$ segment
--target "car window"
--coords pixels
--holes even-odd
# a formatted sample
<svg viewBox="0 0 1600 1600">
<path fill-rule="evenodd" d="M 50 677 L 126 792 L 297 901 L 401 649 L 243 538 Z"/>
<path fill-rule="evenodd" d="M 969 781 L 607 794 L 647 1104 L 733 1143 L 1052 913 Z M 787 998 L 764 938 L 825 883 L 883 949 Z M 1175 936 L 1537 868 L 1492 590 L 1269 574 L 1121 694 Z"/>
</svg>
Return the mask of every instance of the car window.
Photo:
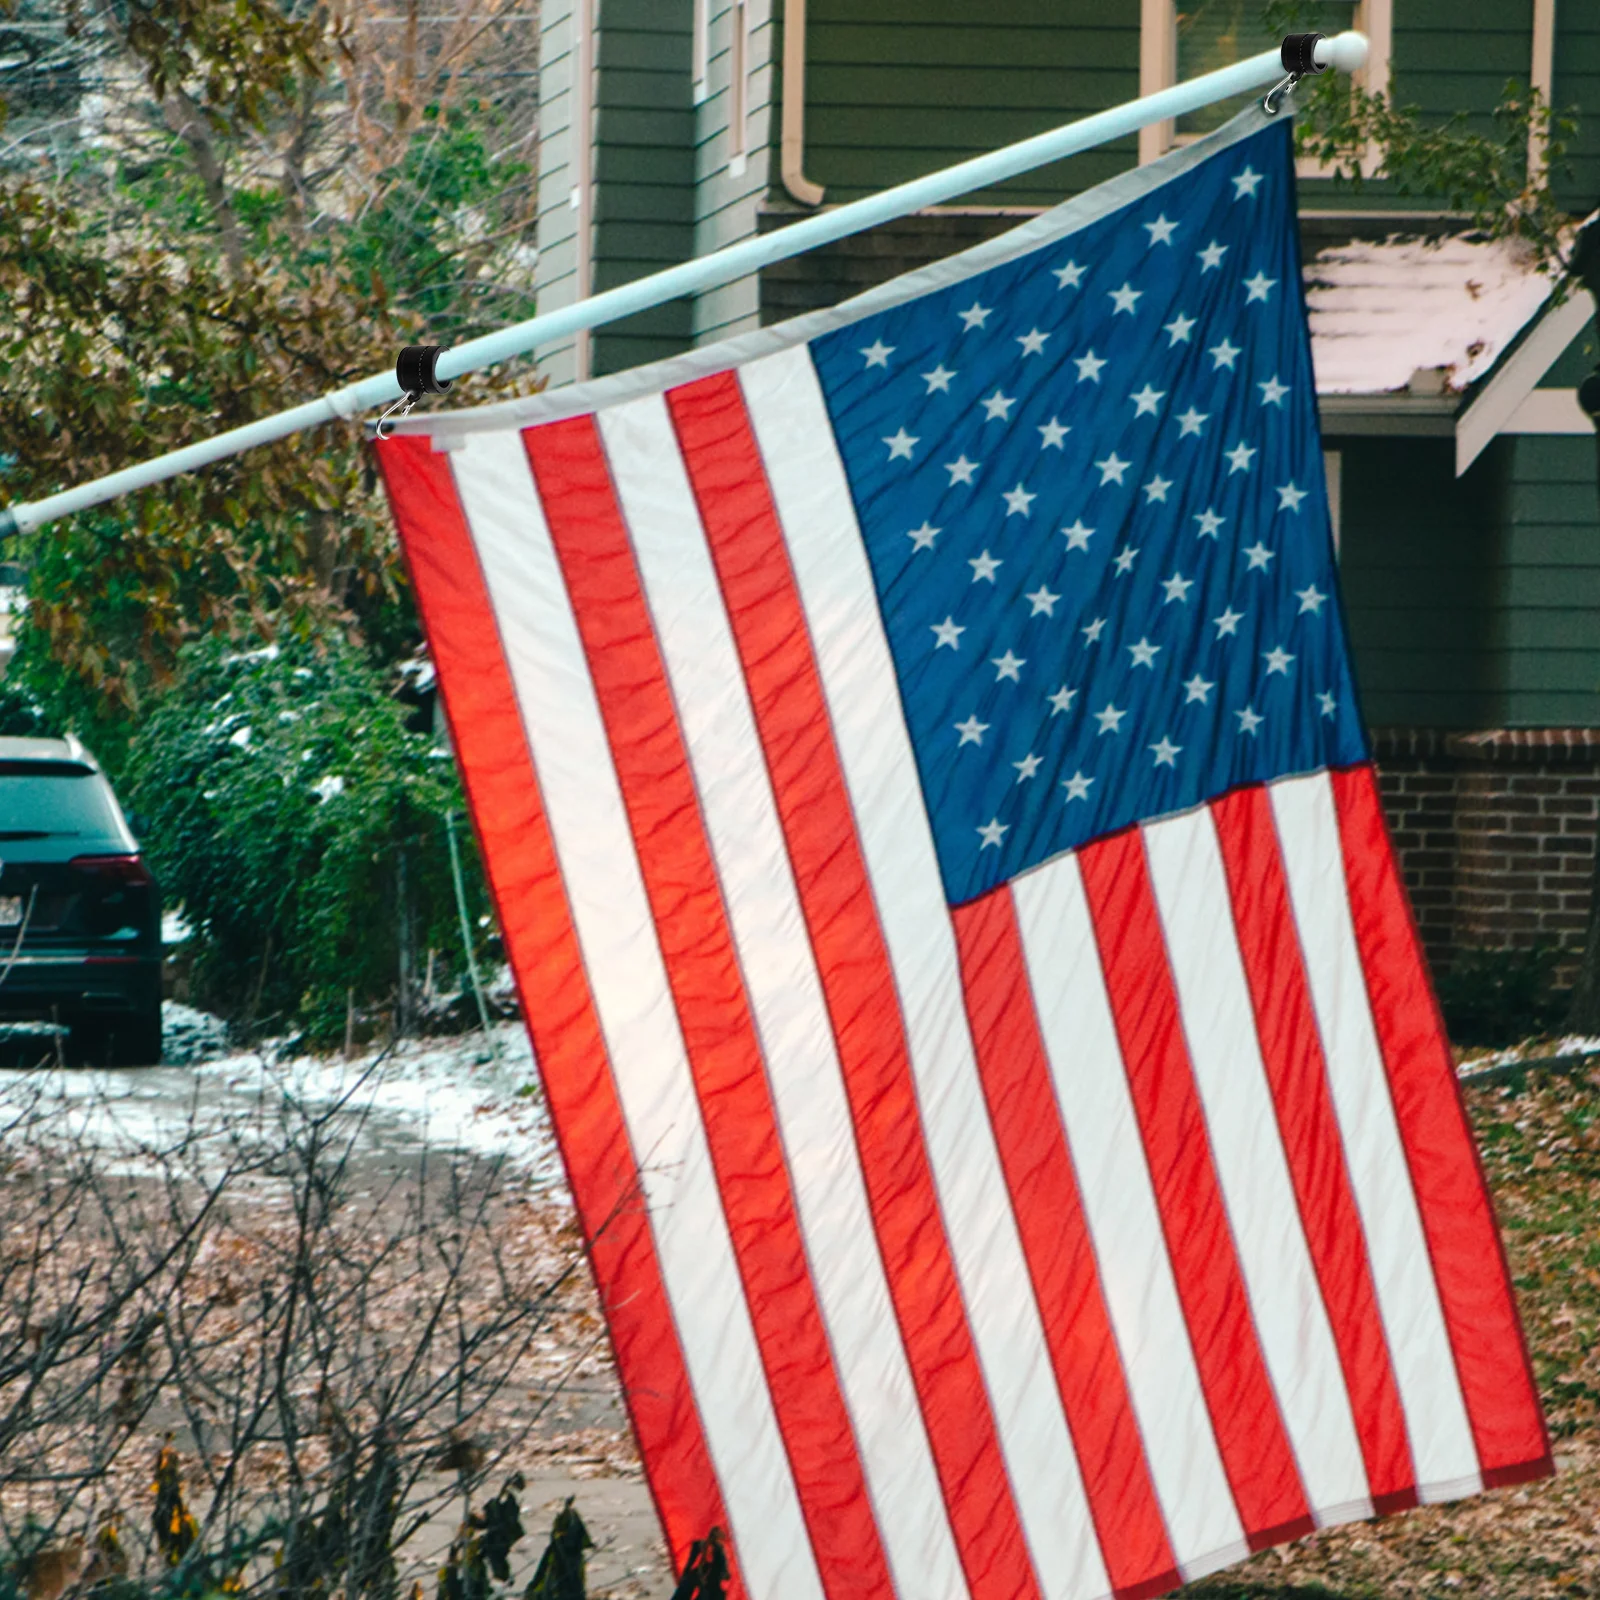
<svg viewBox="0 0 1600 1600">
<path fill-rule="evenodd" d="M 71 764 L 0 762 L 0 839 L 76 836 L 120 838 L 121 828 L 109 787 L 99 773 Z"/>
</svg>

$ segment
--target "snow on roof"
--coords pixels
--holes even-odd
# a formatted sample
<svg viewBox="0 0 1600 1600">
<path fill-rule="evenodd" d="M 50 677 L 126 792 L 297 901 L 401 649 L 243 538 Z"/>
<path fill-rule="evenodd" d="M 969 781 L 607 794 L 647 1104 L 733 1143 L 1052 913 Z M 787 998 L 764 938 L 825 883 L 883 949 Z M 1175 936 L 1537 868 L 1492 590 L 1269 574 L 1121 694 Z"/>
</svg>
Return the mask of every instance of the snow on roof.
<svg viewBox="0 0 1600 1600">
<path fill-rule="evenodd" d="M 1512 241 L 1487 241 L 1450 237 L 1432 240 L 1392 238 L 1382 243 L 1357 241 L 1320 250 L 1306 265 L 1305 276 L 1317 387 L 1319 394 L 1374 394 L 1409 389 L 1414 393 L 1460 393 L 1489 371 L 1550 296 L 1552 277 L 1535 271 L 1527 250 Z"/>
</svg>

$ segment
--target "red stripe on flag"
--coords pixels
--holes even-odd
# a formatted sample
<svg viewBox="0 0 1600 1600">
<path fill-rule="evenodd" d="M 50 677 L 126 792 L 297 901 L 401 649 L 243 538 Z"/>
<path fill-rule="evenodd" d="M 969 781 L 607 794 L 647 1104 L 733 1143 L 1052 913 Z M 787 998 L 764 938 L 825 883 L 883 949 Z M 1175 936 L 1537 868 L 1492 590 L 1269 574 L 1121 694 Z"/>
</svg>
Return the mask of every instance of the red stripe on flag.
<svg viewBox="0 0 1600 1600">
<path fill-rule="evenodd" d="M 440 685 L 490 884 L 565 1167 L 605 1313 L 626 1403 L 676 1570 L 682 1570 L 692 1540 L 728 1524 L 643 1203 L 638 1166 L 630 1145 L 494 614 L 446 455 L 434 453 L 426 437 L 384 440 L 376 450 L 440 679 Z"/>
<path fill-rule="evenodd" d="M 1367 1252 L 1364 1231 L 1350 1178 L 1295 923 L 1269 795 L 1264 788 L 1250 786 L 1211 804 L 1228 882 L 1236 932 L 1252 999 L 1260 1047 L 1307 1242 L 1321 1288 L 1353 1413 L 1375 1510 L 1386 1514 L 1416 1504 L 1415 1478 L 1401 1398 L 1391 1361 Z"/>
<path fill-rule="evenodd" d="M 666 396 L 683 449 L 734 631 L 832 1023 L 878 1240 L 961 1561 L 972 1591 L 995 1600 L 1038 1600 L 1038 1593 L 957 1279 L 924 1140 L 895 979 L 877 916 L 805 617 L 763 466 L 736 376 L 723 374 L 669 391 Z"/>
<path fill-rule="evenodd" d="M 696 786 L 634 555 L 594 420 L 583 416 L 526 430 L 523 436 L 595 687 L 694 1080 L 724 1209 L 775 1410 L 825 1590 L 831 1596 L 883 1597 L 893 1590 L 810 1272 L 761 1049 L 701 813 Z"/>
<path fill-rule="evenodd" d="M 1165 1593 L 1181 1581 L 1158 1503 L 1107 1308 L 1037 1018 L 1011 892 L 1004 886 L 953 911 L 967 1006 L 991 1120 L 1101 1549 L 1115 1592 L 1125 1600 L 1139 1600 Z"/>
<path fill-rule="evenodd" d="M 1085 847 L 1079 859 L 1121 1049 L 1179 1294 L 1219 1450 L 1252 1549 L 1300 1536 L 1314 1527 L 1263 1357 L 1216 1172 L 1139 830 L 1130 830 Z"/>
<path fill-rule="evenodd" d="M 1364 766 L 1330 775 L 1340 827 L 1349 902 L 1376 1027 L 1485 1486 L 1522 1481 L 1551 1472 L 1550 1447 L 1529 1364 L 1498 1230 L 1426 967 L 1395 863 L 1371 768 Z"/>
</svg>

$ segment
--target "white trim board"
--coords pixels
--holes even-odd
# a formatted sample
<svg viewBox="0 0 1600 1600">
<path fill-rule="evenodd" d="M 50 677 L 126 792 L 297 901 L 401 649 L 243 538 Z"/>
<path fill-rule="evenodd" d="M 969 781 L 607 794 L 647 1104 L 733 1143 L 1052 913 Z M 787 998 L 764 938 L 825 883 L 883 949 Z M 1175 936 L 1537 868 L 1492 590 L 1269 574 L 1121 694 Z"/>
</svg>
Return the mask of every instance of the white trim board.
<svg viewBox="0 0 1600 1600">
<path fill-rule="evenodd" d="M 1576 290 L 1559 306 L 1548 312 L 1456 421 L 1456 476 L 1461 476 L 1493 438 L 1502 432 L 1567 432 L 1567 427 L 1511 427 L 1512 420 L 1534 393 L 1539 380 L 1594 316 L 1594 300 L 1587 294 Z M 1528 418 L 1558 416 L 1557 403 L 1539 401 L 1526 414 Z M 1570 431 L 1589 431 L 1589 420 L 1578 410 L 1584 428 Z"/>
</svg>

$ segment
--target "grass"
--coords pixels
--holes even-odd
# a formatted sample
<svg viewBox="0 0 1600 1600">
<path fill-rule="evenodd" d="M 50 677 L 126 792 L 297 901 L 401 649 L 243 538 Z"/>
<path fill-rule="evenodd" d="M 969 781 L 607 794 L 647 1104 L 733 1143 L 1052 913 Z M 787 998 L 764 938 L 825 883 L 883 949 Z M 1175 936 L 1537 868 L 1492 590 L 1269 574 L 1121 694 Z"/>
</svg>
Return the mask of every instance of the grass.
<svg viewBox="0 0 1600 1600">
<path fill-rule="evenodd" d="M 1556 1456 L 1557 1476 L 1443 1506 L 1421 1508 L 1390 1519 L 1335 1528 L 1263 1554 L 1190 1590 L 1214 1600 L 1395 1600 L 1399 1597 L 1484 1597 L 1488 1600 L 1561 1600 L 1600 1594 L 1600 1226 L 1600 1075 L 1542 1075 L 1537 1068 L 1510 1082 L 1467 1089 L 1466 1097 L 1497 1208 Z"/>
</svg>

